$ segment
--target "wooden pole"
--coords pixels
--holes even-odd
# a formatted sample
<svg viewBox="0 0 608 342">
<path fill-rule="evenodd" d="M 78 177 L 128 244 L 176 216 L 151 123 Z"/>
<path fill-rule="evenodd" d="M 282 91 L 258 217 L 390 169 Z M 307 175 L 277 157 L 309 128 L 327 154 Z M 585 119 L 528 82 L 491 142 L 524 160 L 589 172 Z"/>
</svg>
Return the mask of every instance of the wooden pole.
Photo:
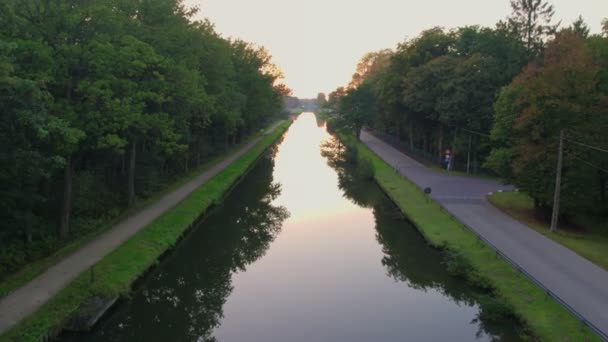
<svg viewBox="0 0 608 342">
<path fill-rule="evenodd" d="M 558 223 L 559 213 L 560 198 L 561 188 L 561 182 L 563 162 L 563 151 L 564 133 L 562 129 L 560 132 L 560 137 L 558 153 L 558 157 L 556 174 L 556 178 L 554 196 L 553 210 L 552 215 L 551 226 L 550 228 L 551 232 L 556 232 Z"/>
</svg>

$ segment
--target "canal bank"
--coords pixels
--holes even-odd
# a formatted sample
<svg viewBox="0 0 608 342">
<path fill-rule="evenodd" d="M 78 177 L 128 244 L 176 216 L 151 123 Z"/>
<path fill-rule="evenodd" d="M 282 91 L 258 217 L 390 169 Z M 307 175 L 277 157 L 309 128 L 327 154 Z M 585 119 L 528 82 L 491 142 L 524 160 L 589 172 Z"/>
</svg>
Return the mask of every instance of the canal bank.
<svg viewBox="0 0 608 342">
<path fill-rule="evenodd" d="M 525 277 L 521 271 L 514 268 L 498 254 L 447 212 L 438 204 L 365 145 L 351 137 L 342 135 L 343 139 L 356 146 L 359 154 L 373 165 L 375 180 L 382 189 L 421 232 L 430 245 L 456 255 L 465 270 L 465 274 L 473 284 L 491 289 L 496 297 L 508 305 L 510 310 L 528 326 L 534 336 L 544 341 L 600 341 L 601 339 L 553 299 L 548 294 Z"/>
<path fill-rule="evenodd" d="M 107 298 L 111 299 L 128 293 L 133 283 L 152 266 L 163 253 L 174 246 L 179 239 L 196 221 L 200 216 L 213 205 L 220 202 L 223 197 L 257 160 L 290 126 L 291 121 L 285 121 L 271 128 L 267 133 L 255 140 L 238 153 L 227 158 L 209 172 L 167 196 L 165 204 L 171 207 L 161 215 L 151 216 L 153 221 L 143 229 L 131 232 L 135 224 L 130 225 L 123 233 L 127 234 L 125 242 L 95 263 L 93 267 L 79 272 L 78 276 L 55 294 L 49 294 L 49 290 L 42 284 L 33 286 L 29 291 L 35 294 L 15 292 L 1 300 L 2 310 L 0 314 L 5 333 L 0 337 L 0 341 L 37 341 L 56 334 L 82 303 L 93 297 Z M 20 295 L 27 301 L 31 301 L 29 312 L 21 306 Z M 145 214 L 143 221 L 148 220 L 153 213 Z M 79 262 L 77 254 L 70 256 L 75 257 L 74 264 Z M 45 296 L 51 296 L 43 301 L 36 299 Z M 57 270 L 60 277 L 62 273 L 61 266 Z M 205 182 L 202 186 L 195 182 Z M 58 281 L 54 281 L 53 286 L 57 285 Z M 174 206 L 173 202 L 180 203 Z M 65 271 L 76 272 L 70 269 Z"/>
<path fill-rule="evenodd" d="M 61 336 L 61 341 L 95 342 L 108 341 L 264 341 L 445 341 L 519 341 L 519 327 L 516 321 L 505 319 L 497 322 L 486 319 L 484 303 L 480 302 L 478 290 L 448 272 L 443 253 L 429 247 L 418 232 L 373 181 L 361 180 L 352 163 L 345 163 L 343 149 L 310 114 L 305 112 L 294 124 L 281 142 L 262 158 L 223 202 L 188 234 L 173 251 L 138 284 L 127 299 L 115 307 L 90 333 Z"/>
</svg>

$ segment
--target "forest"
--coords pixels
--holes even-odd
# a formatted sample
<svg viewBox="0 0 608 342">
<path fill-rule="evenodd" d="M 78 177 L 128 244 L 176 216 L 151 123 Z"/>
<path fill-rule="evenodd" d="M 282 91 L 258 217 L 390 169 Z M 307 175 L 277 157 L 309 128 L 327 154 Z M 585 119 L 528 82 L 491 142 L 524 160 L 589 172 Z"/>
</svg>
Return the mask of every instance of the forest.
<svg viewBox="0 0 608 342">
<path fill-rule="evenodd" d="M 74 240 L 103 228 L 135 206 L 167 188 L 171 184 L 259 131 L 277 118 L 283 107 L 283 98 L 291 92 L 282 82 L 282 75 L 265 49 L 243 41 L 223 38 L 208 20 L 195 20 L 199 9 L 186 7 L 181 0 L 103 0 L 89 1 L 67 0 L 5 0 L 0 3 L 0 176 L 0 279 L 27 263 L 50 254 Z"/>
<path fill-rule="evenodd" d="M 358 136 L 366 125 L 412 154 L 440 166 L 447 149 L 451 152 L 455 169 L 472 173 L 482 172 L 500 177 L 530 195 L 539 211 L 550 215 L 554 194 L 560 136 L 563 131 L 563 172 L 561 186 L 561 214 L 566 219 L 580 213 L 605 218 L 608 214 L 608 96 L 608 18 L 602 22 L 602 33 L 591 34 L 589 27 L 581 17 L 569 26 L 554 20 L 555 8 L 545 0 L 511 0 L 512 14 L 492 27 L 466 26 L 448 30 L 438 26 L 424 31 L 416 37 L 400 43 L 397 48 L 368 53 L 360 61 L 350 83 L 329 94 L 324 104 L 327 111 L 334 114 L 333 124 L 347 126 Z"/>
</svg>

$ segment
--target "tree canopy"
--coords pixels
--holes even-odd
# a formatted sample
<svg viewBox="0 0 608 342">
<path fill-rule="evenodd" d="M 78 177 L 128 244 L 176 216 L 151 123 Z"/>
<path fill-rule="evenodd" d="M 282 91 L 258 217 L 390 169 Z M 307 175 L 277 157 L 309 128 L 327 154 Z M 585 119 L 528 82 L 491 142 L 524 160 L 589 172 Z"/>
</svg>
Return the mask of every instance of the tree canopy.
<svg viewBox="0 0 608 342">
<path fill-rule="evenodd" d="M 430 162 L 440 163 L 445 149 L 450 149 L 455 168 L 464 171 L 484 169 L 513 183 L 532 197 L 539 208 L 547 210 L 552 206 L 559 135 L 563 129 L 569 142 L 565 151 L 562 199 L 562 212 L 567 216 L 579 212 L 608 214 L 608 153 L 608 141 L 605 133 L 608 129 L 608 31 L 604 20 L 603 34 L 592 34 L 588 26 L 580 17 L 568 27 L 558 29 L 560 23 L 553 23 L 554 7 L 544 0 L 511 0 L 512 14 L 493 28 L 468 26 L 448 30 L 438 27 L 423 31 L 418 36 L 400 43 L 395 50 L 385 50 L 366 54 L 357 65 L 357 70 L 347 88 L 339 88 L 329 96 L 328 106 L 336 109 L 342 122 L 358 134 L 363 124 L 382 134 L 392 135 L 416 157 L 424 157 Z"/>
<path fill-rule="evenodd" d="M 0 228 L 0 277 L 24 263 L 54 250 L 65 239 L 99 228 L 137 201 L 162 189 L 181 175 L 260 129 L 282 110 L 283 98 L 290 91 L 281 81 L 282 75 L 266 50 L 243 41 L 223 39 L 208 21 L 194 21 L 197 8 L 187 8 L 181 0 L 111 1 L 40 1 L 6 0 L 0 6 L 0 104 L 3 114 L 0 120 L 0 137 L 3 147 L 0 153 L 0 183 L 3 219 Z"/>
</svg>

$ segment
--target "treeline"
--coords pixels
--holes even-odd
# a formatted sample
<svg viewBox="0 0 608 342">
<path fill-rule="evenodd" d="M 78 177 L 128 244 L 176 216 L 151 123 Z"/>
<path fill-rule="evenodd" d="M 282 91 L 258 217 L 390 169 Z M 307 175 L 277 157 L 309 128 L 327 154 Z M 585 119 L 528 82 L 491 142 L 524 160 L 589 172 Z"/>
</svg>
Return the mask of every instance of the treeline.
<svg viewBox="0 0 608 342">
<path fill-rule="evenodd" d="M 448 148 L 460 169 L 484 168 L 515 184 L 534 199 L 537 207 L 548 213 L 552 206 L 560 132 L 564 130 L 565 142 L 562 187 L 562 211 L 566 217 L 579 213 L 608 215 L 608 83 L 608 19 L 603 24 L 603 34 L 592 34 L 581 17 L 569 27 L 560 28 L 553 21 L 554 8 L 542 0 L 515 0 L 510 3 L 514 13 L 493 28 L 470 26 L 449 30 L 434 28 L 424 31 L 417 37 L 399 44 L 396 50 L 385 50 L 367 54 L 360 62 L 350 84 L 331 93 L 325 106 L 341 114 L 337 117 L 358 135 L 365 125 L 391 136 L 413 152 L 422 153 L 439 163 Z"/>
<path fill-rule="evenodd" d="M 265 50 L 241 41 L 223 39 L 209 22 L 192 20 L 198 10 L 185 7 L 181 0 L 105 0 L 87 1 L 5 0 L 0 3 L 0 187 L 0 277 L 27 262 L 54 251 L 66 238 L 80 235 L 107 223 L 141 198 L 145 198 L 164 188 L 178 177 L 208 160 L 262 127 L 281 111 L 283 96 L 289 93 L 285 86 L 276 84 L 281 75 Z"/>
</svg>

